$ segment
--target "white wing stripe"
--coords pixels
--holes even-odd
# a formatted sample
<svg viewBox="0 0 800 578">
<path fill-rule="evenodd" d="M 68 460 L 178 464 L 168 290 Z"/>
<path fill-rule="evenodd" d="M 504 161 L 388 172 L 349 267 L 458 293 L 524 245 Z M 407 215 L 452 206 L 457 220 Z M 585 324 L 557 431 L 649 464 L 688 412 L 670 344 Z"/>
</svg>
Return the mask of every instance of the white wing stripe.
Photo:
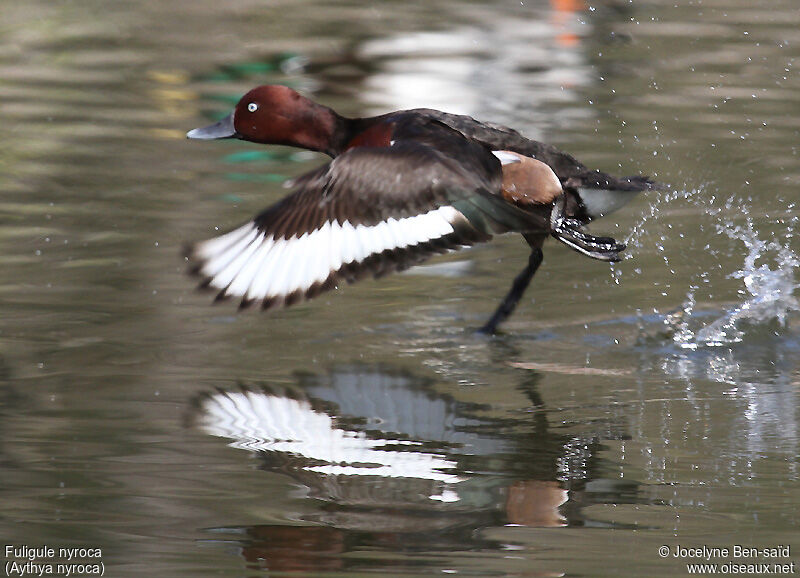
<svg viewBox="0 0 800 578">
<path fill-rule="evenodd" d="M 245 249 L 259 233 L 257 228 L 253 224 L 249 224 L 239 229 L 247 229 L 242 236 L 229 246 L 217 245 L 213 243 L 207 243 L 202 247 L 200 256 L 207 259 L 206 263 L 203 268 L 202 272 L 209 277 L 215 277 L 239 254 Z M 217 251 L 215 250 L 217 246 L 222 247 Z"/>
<path fill-rule="evenodd" d="M 252 235 L 247 235 L 244 241 L 224 253 L 227 262 L 214 276 L 220 286 L 226 286 L 233 281 L 247 261 L 259 246 L 260 242 L 259 237 L 263 238 L 264 234 L 254 230 Z"/>
<path fill-rule="evenodd" d="M 269 291 L 271 281 L 274 275 L 275 267 L 280 263 L 288 243 L 284 240 L 275 241 L 274 246 L 268 254 L 260 271 L 254 280 L 249 297 L 256 299 L 262 299 L 266 297 Z"/>
<path fill-rule="evenodd" d="M 276 263 L 275 270 L 270 288 L 267 293 L 267 297 L 271 297 L 285 295 L 291 292 L 287 282 L 293 268 L 302 264 L 297 261 L 297 253 L 296 249 L 301 239 L 294 237 L 283 241 L 286 246 L 284 252 L 284 256 Z"/>
<path fill-rule="evenodd" d="M 344 262 L 344 246 L 343 248 L 344 232 L 341 226 L 333 226 L 329 223 L 326 223 L 329 231 L 328 236 L 328 248 L 324 257 L 318 264 L 321 273 L 323 269 L 336 270 L 340 269 Z"/>
<path fill-rule="evenodd" d="M 266 239 L 262 238 L 261 242 L 257 249 L 244 265 L 228 287 L 228 293 L 239 295 L 246 295 L 258 275 L 264 261 L 268 256 L 270 251 L 274 245 L 274 241 L 272 238 Z"/>
<path fill-rule="evenodd" d="M 282 289 L 275 289 L 275 295 L 291 293 L 296 288 L 301 287 L 305 276 L 305 271 L 309 265 L 309 261 L 314 258 L 315 253 L 310 246 L 315 244 L 316 239 L 311 237 L 319 232 L 315 230 L 312 234 L 304 233 L 297 241 L 289 243 L 290 256 L 287 260 L 287 267 L 283 276 L 284 282 Z"/>
<path fill-rule="evenodd" d="M 337 232 L 341 230 L 339 226 L 333 227 L 330 223 L 326 223 L 317 234 L 320 240 L 319 245 L 319 249 L 309 262 L 309 266 L 308 275 L 302 289 L 307 291 L 318 279 L 327 278 L 331 271 L 339 270 L 342 264 L 339 252 L 334 237 Z"/>
<path fill-rule="evenodd" d="M 378 237 L 378 245 L 381 249 L 381 251 L 392 248 L 396 246 L 393 241 L 391 237 L 387 223 L 385 221 L 380 223 L 375 227 L 375 231 Z"/>
<path fill-rule="evenodd" d="M 351 223 L 327 222 L 317 230 L 287 239 L 275 239 L 258 230 L 256 223 L 250 223 L 230 233 L 199 244 L 195 251 L 196 258 L 205 259 L 200 272 L 210 278 L 209 284 L 230 295 L 243 296 L 249 299 L 261 299 L 288 295 L 298 290 L 307 291 L 313 284 L 324 282 L 330 274 L 353 262 L 361 262 L 370 256 L 389 250 L 413 246 L 454 233 L 453 223 L 461 215 L 455 208 L 444 206 L 420 215 L 398 219 L 390 218 L 373 226 L 358 225 L 354 227 Z"/>
<path fill-rule="evenodd" d="M 355 261 L 357 253 L 357 234 L 354 227 L 348 222 L 346 221 L 338 228 L 342 239 L 340 251 L 343 265 Z"/>
<path fill-rule="evenodd" d="M 213 238 L 198 244 L 195 248 L 195 251 L 199 257 L 211 258 L 213 256 L 224 252 L 226 248 L 233 246 L 237 242 L 254 229 L 253 224 L 249 223 L 221 236 Z"/>
</svg>

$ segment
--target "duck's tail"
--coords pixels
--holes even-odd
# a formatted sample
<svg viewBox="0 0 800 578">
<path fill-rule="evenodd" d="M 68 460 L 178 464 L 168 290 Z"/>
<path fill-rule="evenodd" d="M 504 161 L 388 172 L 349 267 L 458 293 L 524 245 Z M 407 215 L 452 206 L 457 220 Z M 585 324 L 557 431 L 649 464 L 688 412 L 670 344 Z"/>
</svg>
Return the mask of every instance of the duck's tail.
<svg viewBox="0 0 800 578">
<path fill-rule="evenodd" d="M 628 203 L 640 193 L 653 190 L 663 190 L 667 188 L 665 184 L 654 181 L 644 176 L 633 176 L 618 178 L 599 171 L 593 171 L 571 178 L 566 181 L 565 186 L 576 191 L 587 218 L 593 220 L 609 214 L 616 211 Z"/>
</svg>

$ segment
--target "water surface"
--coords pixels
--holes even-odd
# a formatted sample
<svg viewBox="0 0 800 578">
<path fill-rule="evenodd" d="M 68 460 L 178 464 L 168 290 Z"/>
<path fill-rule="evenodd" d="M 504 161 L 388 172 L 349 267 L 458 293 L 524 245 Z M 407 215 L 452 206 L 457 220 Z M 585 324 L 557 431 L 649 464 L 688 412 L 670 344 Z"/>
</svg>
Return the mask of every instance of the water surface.
<svg viewBox="0 0 800 578">
<path fill-rule="evenodd" d="M 795 555 L 798 520 L 798 374 L 797 230 L 800 16 L 792 0 L 775 1 L 767 11 L 742 0 L 592 4 L 531 2 L 331 3 L 175 2 L 104 3 L 84 1 L 3 3 L 0 42 L 0 394 L 2 534 L 7 545 L 100 547 L 109 576 L 438 574 L 556 576 L 685 575 L 685 560 L 659 557 L 658 547 L 792 546 Z M 325 162 L 322 156 L 232 142 L 186 142 L 184 132 L 224 114 L 247 88 L 266 82 L 286 83 L 351 116 L 426 105 L 503 123 L 564 148 L 592 166 L 617 173 L 648 173 L 670 185 L 669 191 L 649 193 L 593 228 L 628 241 L 630 258 L 614 266 L 589 261 L 556 244 L 546 246 L 544 266 L 503 334 L 491 340 L 474 335 L 526 261 L 525 245 L 515 236 L 441 258 L 406 274 L 361 283 L 277 313 L 244 312 L 196 291 L 180 257 L 183 244 L 235 226 L 286 193 L 280 182 Z"/>
</svg>

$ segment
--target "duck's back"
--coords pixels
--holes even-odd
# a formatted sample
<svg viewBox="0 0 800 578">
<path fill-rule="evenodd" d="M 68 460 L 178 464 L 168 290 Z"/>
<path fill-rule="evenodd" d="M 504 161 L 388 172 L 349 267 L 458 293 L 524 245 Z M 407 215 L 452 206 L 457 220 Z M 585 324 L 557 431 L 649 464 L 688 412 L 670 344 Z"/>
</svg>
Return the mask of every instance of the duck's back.
<svg viewBox="0 0 800 578">
<path fill-rule="evenodd" d="M 469 116 L 448 113 L 431 109 L 418 109 L 414 112 L 426 117 L 436 120 L 452 128 L 470 139 L 475 141 L 492 150 L 508 150 L 540 160 L 550 166 L 562 181 L 587 171 L 587 167 L 570 155 L 548 144 L 526 138 L 517 131 L 508 127 L 493 123 L 479 121 Z"/>
<path fill-rule="evenodd" d="M 609 190 L 637 192 L 662 187 L 647 177 L 637 175 L 619 178 L 597 170 L 592 170 L 569 154 L 560 150 L 552 145 L 526 138 L 517 131 L 502 125 L 479 121 L 469 116 L 453 114 L 431 109 L 415 109 L 414 113 L 433 119 L 450 127 L 467 137 L 492 150 L 509 150 L 541 161 L 551 167 L 565 187 L 577 190 L 586 189 L 605 189 Z"/>
</svg>

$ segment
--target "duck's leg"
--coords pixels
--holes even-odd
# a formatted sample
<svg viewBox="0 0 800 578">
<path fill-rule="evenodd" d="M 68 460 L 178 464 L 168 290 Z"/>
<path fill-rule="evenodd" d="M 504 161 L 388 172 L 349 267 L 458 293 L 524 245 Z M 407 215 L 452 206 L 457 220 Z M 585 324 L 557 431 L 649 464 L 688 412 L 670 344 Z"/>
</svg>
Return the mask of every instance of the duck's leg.
<svg viewBox="0 0 800 578">
<path fill-rule="evenodd" d="M 544 239 L 542 237 L 530 238 L 525 236 L 532 250 L 526 267 L 517 275 L 512 284 L 511 288 L 487 323 L 478 330 L 478 332 L 491 335 L 496 333 L 498 325 L 504 321 L 511 315 L 543 260 L 542 244 Z"/>
</svg>

